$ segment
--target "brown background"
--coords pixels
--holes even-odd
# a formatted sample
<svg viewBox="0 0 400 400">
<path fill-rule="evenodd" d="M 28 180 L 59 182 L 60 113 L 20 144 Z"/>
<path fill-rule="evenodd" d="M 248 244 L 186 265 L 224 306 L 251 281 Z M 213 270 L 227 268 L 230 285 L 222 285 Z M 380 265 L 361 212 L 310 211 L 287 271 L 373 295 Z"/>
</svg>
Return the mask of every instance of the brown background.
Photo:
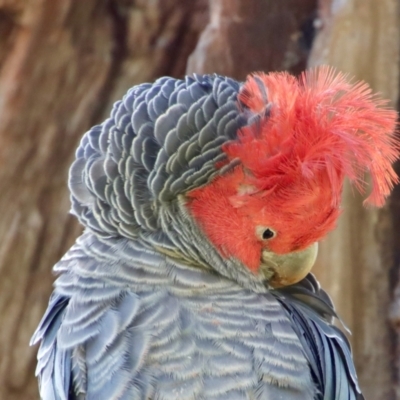
<svg viewBox="0 0 400 400">
<path fill-rule="evenodd" d="M 101 121 L 108 113 L 112 104 L 131 86 L 164 75 L 180 77 L 187 73 L 219 73 L 242 79 L 253 70 L 288 70 L 297 74 L 308 65 L 329 64 L 367 81 L 397 107 L 399 92 L 399 69 L 400 33 L 399 0 L 209 0 L 11 0 L 0 0 L 0 399 L 38 399 L 34 371 L 36 349 L 26 346 L 46 306 L 52 285 L 51 267 L 73 242 L 81 229 L 68 213 L 69 203 L 66 185 L 67 170 L 80 137 L 93 124 Z M 340 314 L 352 330 L 355 360 L 363 390 L 369 400 L 400 400 L 398 334 L 400 330 L 400 288 L 399 284 L 400 238 L 396 233 L 400 227 L 400 190 L 396 190 L 385 210 L 363 209 L 359 197 L 346 187 L 344 195 L 344 212 L 337 230 L 322 244 L 316 272 L 323 285 L 333 296 Z"/>
</svg>

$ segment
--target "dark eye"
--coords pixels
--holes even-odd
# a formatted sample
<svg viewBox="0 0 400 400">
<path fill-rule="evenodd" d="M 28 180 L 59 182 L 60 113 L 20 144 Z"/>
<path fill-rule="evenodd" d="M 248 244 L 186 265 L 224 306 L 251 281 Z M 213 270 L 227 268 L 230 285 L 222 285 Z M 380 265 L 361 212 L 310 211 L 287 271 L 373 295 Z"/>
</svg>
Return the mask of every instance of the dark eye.
<svg viewBox="0 0 400 400">
<path fill-rule="evenodd" d="M 273 238 L 275 235 L 274 231 L 272 231 L 272 230 L 268 228 L 266 229 L 262 232 L 262 237 L 265 241 L 266 240 Z"/>
</svg>

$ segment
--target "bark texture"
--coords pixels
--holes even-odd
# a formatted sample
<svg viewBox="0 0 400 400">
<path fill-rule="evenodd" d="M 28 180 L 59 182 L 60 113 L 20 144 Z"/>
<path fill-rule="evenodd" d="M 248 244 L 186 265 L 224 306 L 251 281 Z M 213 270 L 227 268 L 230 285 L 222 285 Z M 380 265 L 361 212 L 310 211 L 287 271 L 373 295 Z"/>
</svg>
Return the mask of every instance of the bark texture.
<svg viewBox="0 0 400 400">
<path fill-rule="evenodd" d="M 300 2 L 295 0 L 268 1 L 254 0 L 210 0 L 210 21 L 202 34 L 195 50 L 188 60 L 187 73 L 216 73 L 233 77 L 237 79 L 244 80 L 247 74 L 254 71 L 288 70 L 296 74 L 304 69 L 312 39 L 312 25 L 316 9 L 316 0 L 304 0 Z"/>
<path fill-rule="evenodd" d="M 34 372 L 36 348 L 28 348 L 29 339 L 46 307 L 52 284 L 51 267 L 72 243 L 81 229 L 68 213 L 67 171 L 79 139 L 87 128 L 106 117 L 113 103 L 131 86 L 164 75 L 179 77 L 186 73 L 219 73 L 241 79 L 254 70 L 288 70 L 296 74 L 309 65 L 328 63 L 366 81 L 397 105 L 399 82 L 399 0 L 321 0 L 317 8 L 317 0 L 151 0 L 0 0 L 0 194 L 0 381 L 0 399 L 38 399 Z M 382 211 L 362 209 L 362 200 L 346 188 L 344 195 L 344 213 L 337 230 L 323 245 L 316 271 L 324 286 L 333 295 L 340 314 L 353 331 L 355 357 L 363 389 L 368 400 L 400 400 L 395 352 L 396 338 L 388 317 L 390 308 L 392 325 L 400 332 L 400 285 L 392 302 L 392 291 L 396 288 L 400 243 L 394 238 L 394 230 L 400 227 L 400 193 L 395 193 L 391 206 Z M 315 27 L 318 34 L 313 43 Z"/>
</svg>

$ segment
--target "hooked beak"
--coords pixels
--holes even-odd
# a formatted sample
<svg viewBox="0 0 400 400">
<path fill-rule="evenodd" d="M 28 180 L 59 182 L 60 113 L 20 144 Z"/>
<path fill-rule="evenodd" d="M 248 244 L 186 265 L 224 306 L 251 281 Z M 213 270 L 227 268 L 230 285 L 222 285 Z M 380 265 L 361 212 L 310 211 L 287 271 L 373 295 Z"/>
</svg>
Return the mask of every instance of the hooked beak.
<svg viewBox="0 0 400 400">
<path fill-rule="evenodd" d="M 306 249 L 285 254 L 278 254 L 264 250 L 263 250 L 261 259 L 260 272 L 268 281 L 268 282 L 273 288 L 277 288 L 294 284 L 300 281 L 309 273 L 315 262 L 318 251 L 318 243 L 314 243 Z"/>
</svg>

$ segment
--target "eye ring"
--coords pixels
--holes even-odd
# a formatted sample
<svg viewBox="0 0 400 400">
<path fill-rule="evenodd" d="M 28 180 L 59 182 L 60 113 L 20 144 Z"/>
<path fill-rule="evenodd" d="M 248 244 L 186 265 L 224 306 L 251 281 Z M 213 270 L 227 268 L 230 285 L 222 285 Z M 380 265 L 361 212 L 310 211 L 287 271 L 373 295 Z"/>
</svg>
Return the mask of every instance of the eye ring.
<svg viewBox="0 0 400 400">
<path fill-rule="evenodd" d="M 257 226 L 256 229 L 256 233 L 259 239 L 266 241 L 276 237 L 276 232 L 272 229 L 268 227 L 264 226 Z"/>
<path fill-rule="evenodd" d="M 271 239 L 275 236 L 275 232 L 269 228 L 266 228 L 262 233 L 262 238 L 263 240 L 267 240 Z"/>
</svg>

